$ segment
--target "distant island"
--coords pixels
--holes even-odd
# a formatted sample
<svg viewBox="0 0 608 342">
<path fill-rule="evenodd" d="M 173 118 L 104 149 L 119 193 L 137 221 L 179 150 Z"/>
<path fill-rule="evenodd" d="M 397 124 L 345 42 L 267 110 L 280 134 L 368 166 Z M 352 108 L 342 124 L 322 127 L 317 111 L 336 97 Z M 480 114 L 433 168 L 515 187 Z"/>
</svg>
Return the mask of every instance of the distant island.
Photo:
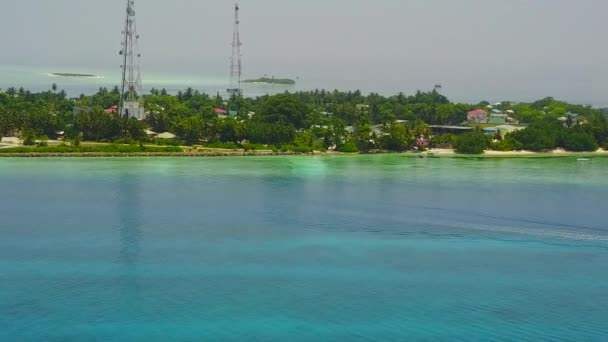
<svg viewBox="0 0 608 342">
<path fill-rule="evenodd" d="M 273 78 L 266 77 L 263 77 L 256 79 L 245 80 L 242 82 L 247 83 L 265 83 L 269 84 L 288 85 L 295 85 L 296 81 L 294 80 L 285 78 L 281 79 L 272 77 Z"/>
<path fill-rule="evenodd" d="M 100 76 L 92 74 L 71 73 L 70 73 L 52 73 L 49 75 L 53 76 L 66 77 L 85 78 L 99 78 Z"/>
</svg>

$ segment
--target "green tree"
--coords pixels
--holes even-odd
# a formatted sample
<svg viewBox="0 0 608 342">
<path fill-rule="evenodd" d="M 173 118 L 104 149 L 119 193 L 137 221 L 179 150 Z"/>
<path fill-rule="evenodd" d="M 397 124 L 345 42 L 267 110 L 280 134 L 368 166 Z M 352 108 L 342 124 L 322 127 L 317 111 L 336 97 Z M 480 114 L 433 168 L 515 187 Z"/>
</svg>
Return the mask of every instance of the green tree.
<svg viewBox="0 0 608 342">
<path fill-rule="evenodd" d="M 395 122 L 391 122 L 391 123 L 384 125 L 383 129 L 382 146 L 385 149 L 391 151 L 404 151 L 410 148 L 411 146 L 412 137 L 409 132 L 407 128 L 403 125 L 399 123 Z"/>
<path fill-rule="evenodd" d="M 300 101 L 296 96 L 288 93 L 284 93 L 268 97 L 259 104 L 256 116 L 258 116 L 268 123 L 278 123 L 280 122 L 289 123 L 297 129 L 304 128 L 304 125 L 308 110 L 305 104 Z"/>
<path fill-rule="evenodd" d="M 187 144 L 192 145 L 199 143 L 203 135 L 205 125 L 202 119 L 198 116 L 191 116 L 186 118 L 182 119 L 176 127 L 176 134 L 179 139 L 185 141 Z"/>
<path fill-rule="evenodd" d="M 356 144 L 359 151 L 364 152 L 368 152 L 375 147 L 375 143 L 372 136 L 373 132 L 372 126 L 368 123 L 364 123 L 355 127 L 355 136 L 354 134 Z"/>
<path fill-rule="evenodd" d="M 480 132 L 476 131 L 471 133 L 464 134 L 456 137 L 454 147 L 458 153 L 467 154 L 483 154 L 486 148 L 488 148 L 490 143 L 487 136 Z"/>
<path fill-rule="evenodd" d="M 586 151 L 594 151 L 598 150 L 599 146 L 594 137 L 588 134 L 581 132 L 577 132 L 573 130 L 569 129 L 570 130 L 564 130 L 560 135 L 558 139 L 558 146 L 563 148 L 569 151 L 575 151 L 579 152 Z"/>
</svg>

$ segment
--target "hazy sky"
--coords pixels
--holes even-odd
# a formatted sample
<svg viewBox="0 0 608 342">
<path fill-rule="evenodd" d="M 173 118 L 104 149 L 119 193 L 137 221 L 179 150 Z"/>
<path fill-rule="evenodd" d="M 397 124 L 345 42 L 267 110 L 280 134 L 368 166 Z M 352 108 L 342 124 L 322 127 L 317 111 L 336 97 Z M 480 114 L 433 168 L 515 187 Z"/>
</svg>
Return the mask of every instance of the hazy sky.
<svg viewBox="0 0 608 342">
<path fill-rule="evenodd" d="M 603 0 L 242 0 L 241 15 L 244 62 L 247 76 L 256 77 L 266 73 L 316 80 L 334 80 L 336 84 L 358 85 L 368 90 L 376 84 L 409 92 L 419 89 L 429 89 L 436 83 L 442 83 L 449 96 L 471 99 L 529 99 L 549 95 L 581 102 L 608 103 L 607 68 L 608 49 L 606 16 L 608 12 L 608 1 Z M 119 52 L 125 0 L 0 0 L 0 30 L 3 34 L 0 65 L 41 65 L 116 68 L 120 63 Z M 160 71 L 222 76 L 226 74 L 232 32 L 233 2 L 224 0 L 135 0 L 144 71 Z"/>
</svg>

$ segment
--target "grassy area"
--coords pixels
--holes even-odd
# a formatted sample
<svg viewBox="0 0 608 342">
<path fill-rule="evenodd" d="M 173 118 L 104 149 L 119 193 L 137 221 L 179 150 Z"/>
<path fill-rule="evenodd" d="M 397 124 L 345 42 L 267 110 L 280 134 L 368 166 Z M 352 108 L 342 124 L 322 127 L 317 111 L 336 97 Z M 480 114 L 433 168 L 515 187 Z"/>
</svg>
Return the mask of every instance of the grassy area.
<svg viewBox="0 0 608 342">
<path fill-rule="evenodd" d="M 205 145 L 202 146 L 206 148 L 218 149 L 235 150 L 240 148 L 241 147 L 237 144 L 232 142 L 211 142 L 203 144 Z"/>
<path fill-rule="evenodd" d="M 273 145 L 258 144 L 248 143 L 247 143 L 242 145 L 243 149 L 247 151 L 277 151 L 278 149 L 277 147 Z"/>
<path fill-rule="evenodd" d="M 105 145 L 78 146 L 69 146 L 65 145 L 55 146 L 43 146 L 23 147 L 19 147 L 0 149 L 0 154 L 14 154 L 37 153 L 119 153 L 170 153 L 174 152 L 176 153 L 183 152 L 183 148 L 170 146 L 169 147 L 151 146 L 123 145 L 114 145 L 116 144 Z"/>
<path fill-rule="evenodd" d="M 203 145 L 204 148 L 215 149 L 238 150 L 242 149 L 246 151 L 277 151 L 280 149 L 273 145 L 256 144 L 248 143 L 242 144 L 238 144 L 231 142 L 210 142 Z"/>
</svg>

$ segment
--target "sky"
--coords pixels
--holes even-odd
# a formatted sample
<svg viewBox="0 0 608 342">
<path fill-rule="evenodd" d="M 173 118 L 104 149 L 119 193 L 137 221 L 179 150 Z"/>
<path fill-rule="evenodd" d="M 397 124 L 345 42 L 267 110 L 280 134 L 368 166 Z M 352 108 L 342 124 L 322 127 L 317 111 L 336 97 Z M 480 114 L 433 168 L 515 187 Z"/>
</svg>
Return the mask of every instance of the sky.
<svg viewBox="0 0 608 342">
<path fill-rule="evenodd" d="M 264 74 L 301 78 L 327 88 L 339 87 L 410 93 L 418 89 L 432 89 L 434 84 L 441 83 L 449 97 L 470 100 L 497 99 L 528 100 L 550 96 L 581 103 L 608 104 L 607 66 L 608 46 L 605 21 L 608 5 L 605 0 L 264 0 L 242 0 L 240 4 L 244 65 L 246 77 L 258 77 Z M 0 66 L 69 66 L 83 68 L 116 68 L 121 64 L 119 55 L 125 0 L 0 0 L 0 30 L 3 34 Z M 207 76 L 226 76 L 231 52 L 233 2 L 224 0 L 135 0 L 143 71 Z"/>
</svg>

